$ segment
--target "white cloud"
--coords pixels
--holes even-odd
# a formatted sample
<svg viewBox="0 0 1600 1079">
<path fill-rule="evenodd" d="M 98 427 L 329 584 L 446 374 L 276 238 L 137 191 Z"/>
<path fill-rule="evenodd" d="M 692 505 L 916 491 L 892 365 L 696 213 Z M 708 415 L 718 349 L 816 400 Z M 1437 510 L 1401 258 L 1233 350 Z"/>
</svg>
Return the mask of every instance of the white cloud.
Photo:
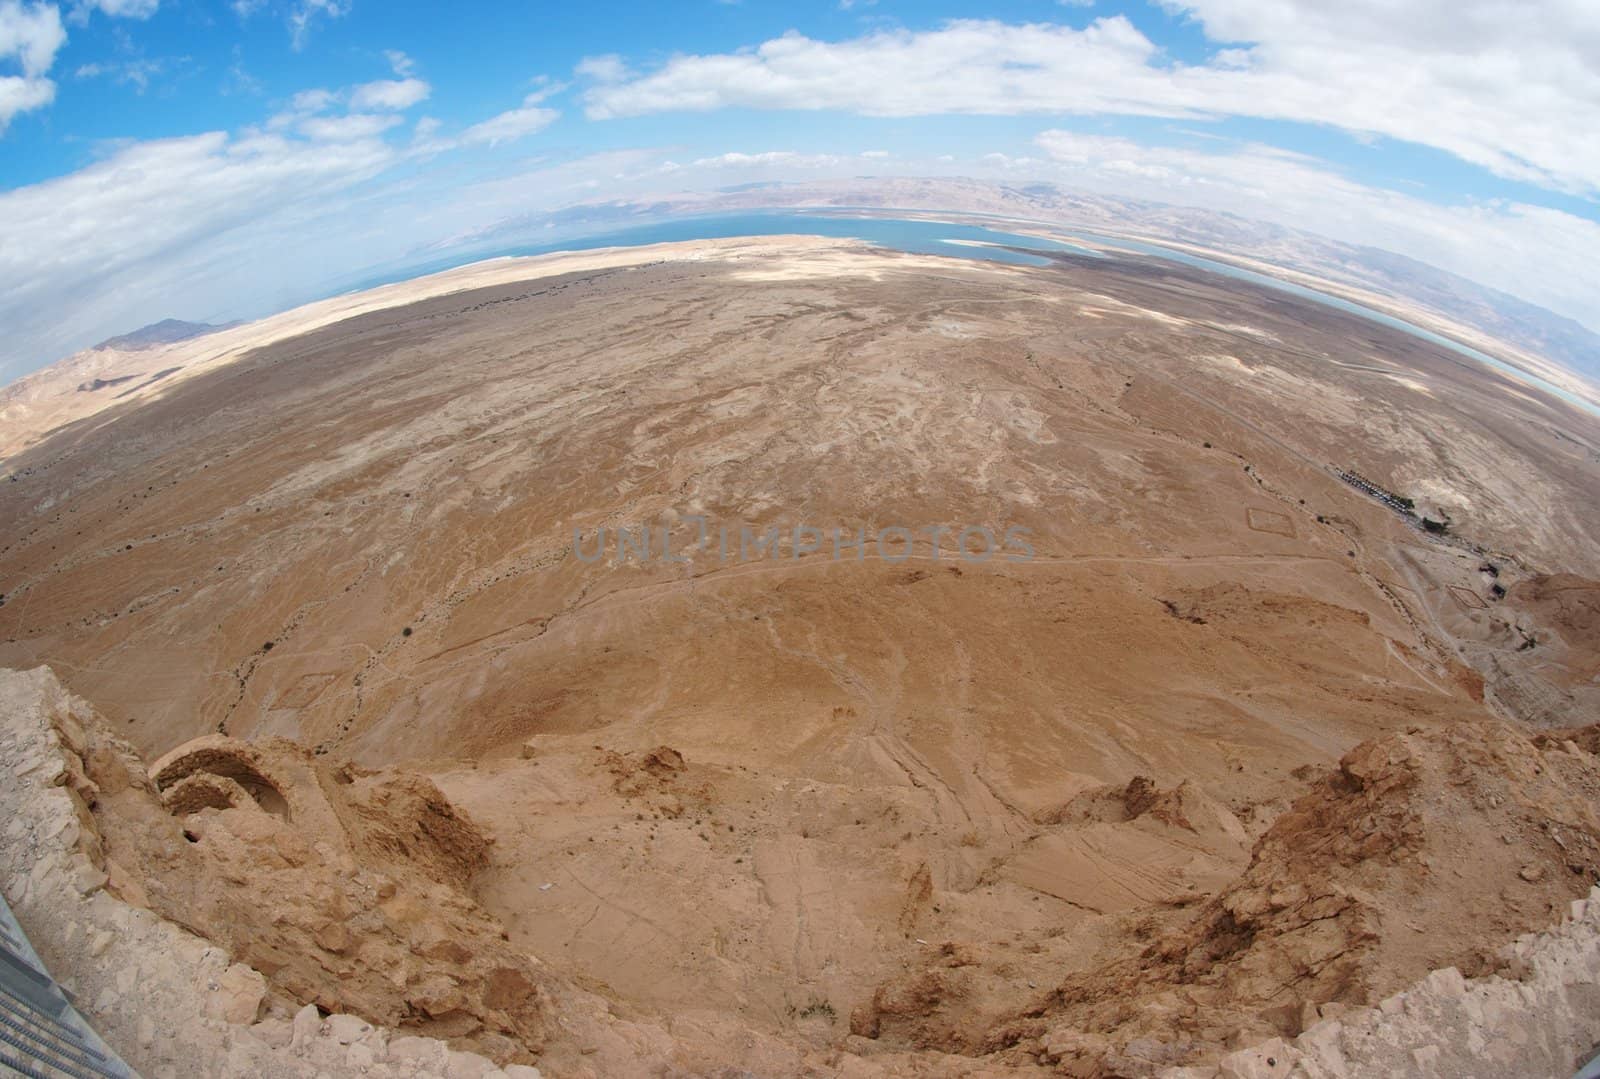
<svg viewBox="0 0 1600 1079">
<path fill-rule="evenodd" d="M 486 144 L 492 147 L 501 143 L 514 141 L 544 129 L 561 115 L 557 110 L 541 107 L 536 104 L 546 95 L 536 92 L 525 97 L 523 107 L 505 112 L 470 127 L 462 134 L 461 141 L 466 144 Z"/>
<path fill-rule="evenodd" d="M 15 59 L 20 65 L 24 77 L 35 77 L 45 74 L 53 64 L 56 53 L 67 39 L 57 9 L 53 6 L 38 4 L 23 5 L 15 0 L 4 0 L 0 5 L 0 59 Z"/>
<path fill-rule="evenodd" d="M 58 5 L 46 3 L 0 0 L 0 68 L 14 63 L 20 74 L 0 72 L 0 136 L 16 115 L 48 106 L 55 98 L 55 84 L 47 75 L 67 37 Z M 91 11 L 97 10 L 114 17 L 147 18 L 157 10 L 159 0 L 83 0 L 71 8 L 68 16 L 78 23 L 86 21 Z M 122 82 L 129 83 L 144 91 L 150 76 L 161 69 L 161 62 L 140 60 L 110 65 L 84 63 L 74 71 L 77 78 L 89 78 L 112 73 Z"/>
<path fill-rule="evenodd" d="M 138 19 L 149 19 L 158 9 L 160 0 L 88 0 L 88 2 L 80 2 L 75 12 L 80 19 L 85 18 L 90 10 L 97 10 L 111 17 L 124 17 Z"/>
<path fill-rule="evenodd" d="M 306 301 L 334 287 L 347 287 L 362 268 L 397 263 L 420 245 L 480 222 L 490 205 L 452 169 L 400 171 L 400 166 L 473 143 L 507 141 L 545 126 L 559 114 L 530 103 L 560 88 L 545 85 L 516 108 L 469 129 L 471 139 L 439 139 L 439 121 L 424 117 L 403 133 L 400 112 L 343 112 L 355 93 L 324 88 L 301 91 L 276 117 L 238 132 L 121 144 L 100 160 L 74 174 L 0 193 L 0 381 L 113 333 L 166 315 L 195 318 L 253 317 Z M 524 185 L 503 190 L 505 206 L 561 197 L 556 188 L 533 197 Z M 587 167 L 558 189 L 567 192 L 603 181 Z M 612 157 L 612 171 L 629 157 Z M 409 226 L 393 228 L 397 216 Z"/>
<path fill-rule="evenodd" d="M 524 105 L 538 104 L 568 89 L 569 83 L 555 81 L 542 74 L 531 81 L 535 88 L 524 98 Z"/>
<path fill-rule="evenodd" d="M 319 17 L 338 18 L 348 13 L 350 6 L 349 0 L 298 0 L 290 11 L 288 18 L 292 47 L 297 51 L 304 48 L 311 26 Z"/>
<path fill-rule="evenodd" d="M 616 83 L 628 78 L 630 73 L 628 68 L 619 56 L 615 54 L 585 57 L 575 67 L 575 72 L 578 76 L 601 83 Z"/>
<path fill-rule="evenodd" d="M 261 95 L 263 88 L 260 80 L 251 75 L 244 66 L 241 49 L 236 44 L 233 49 L 233 58 L 221 87 L 221 92 L 226 95 L 241 93 L 252 95 Z"/>
<path fill-rule="evenodd" d="M 103 77 L 114 79 L 117 83 L 133 86 L 140 95 L 147 90 L 152 78 L 164 70 L 165 64 L 163 60 L 136 59 L 107 63 L 93 62 L 80 65 L 73 73 L 76 79 L 89 79 Z"/>
<path fill-rule="evenodd" d="M 1084 30 L 1042 25 L 1010 26 L 996 22 L 960 21 L 931 32 L 885 31 L 841 43 L 818 42 L 793 32 L 735 54 L 675 57 L 650 75 L 606 81 L 588 91 L 586 100 L 590 116 L 604 118 L 678 109 L 714 109 L 732 105 L 765 108 L 837 109 L 890 117 L 934 113 L 1014 113 L 1041 109 L 1077 111 L 1103 110 L 1122 100 L 1117 88 L 1158 56 L 1158 49 L 1122 17 L 1098 20 Z"/>
<path fill-rule="evenodd" d="M 563 161 L 536 160 L 534 167 L 475 183 L 452 194 L 455 226 L 433 246 L 440 250 L 481 243 L 488 239 L 500 245 L 530 213 L 572 206 L 575 199 L 587 198 L 603 188 L 608 198 L 630 190 L 651 190 L 661 175 L 679 172 L 683 167 L 662 159 L 659 149 L 633 148 L 603 151 Z M 721 182 L 724 176 L 708 172 Z"/>
<path fill-rule="evenodd" d="M 22 78 L 13 76 L 0 76 L 0 135 L 4 132 L 10 121 L 16 115 L 46 106 L 54 100 L 55 84 L 49 79 Z"/>
<path fill-rule="evenodd" d="M 414 60 L 403 51 L 395 50 L 385 50 L 384 54 L 395 74 L 402 78 L 408 78 L 415 74 L 416 66 Z"/>
<path fill-rule="evenodd" d="M 265 126 L 270 130 L 279 132 L 295 127 L 308 118 L 329 112 L 342 102 L 344 93 L 319 87 L 300 91 L 292 96 L 287 107 L 268 119 Z"/>
<path fill-rule="evenodd" d="M 0 64 L 13 61 L 20 69 L 20 74 L 0 74 L 0 133 L 2 135 L 14 116 L 47 106 L 54 99 L 55 85 L 46 75 L 66 37 L 57 7 L 35 3 L 24 5 L 16 0 L 0 0 Z"/>
<path fill-rule="evenodd" d="M 294 219 L 316 214 L 338 214 L 334 195 L 380 173 L 395 160 L 395 152 L 378 139 L 316 143 L 265 134 L 234 137 L 218 132 L 185 138 L 137 143 L 72 175 L 0 194 L 0 282 L 0 324 L 7 326 L 7 360 L 16 362 L 19 350 L 42 358 L 82 344 L 86 335 L 133 323 L 178 299 L 199 306 L 220 305 L 263 286 L 265 261 L 300 262 L 321 233 Z"/>
<path fill-rule="evenodd" d="M 344 139 L 378 133 L 398 124 L 401 120 L 376 114 L 403 111 L 428 97 L 431 89 L 426 82 L 409 78 L 401 80 L 381 80 L 338 91 L 321 88 L 306 89 L 293 95 L 286 109 L 269 119 L 266 126 L 276 132 L 294 127 L 314 138 Z M 324 115 L 343 104 L 347 115 L 330 117 Z"/>
<path fill-rule="evenodd" d="M 980 159 L 983 164 L 1000 170 L 1011 171 L 1019 169 L 1026 169 L 1038 166 L 1040 162 L 1035 158 L 1027 156 L 1014 156 L 999 152 L 987 153 Z"/>
<path fill-rule="evenodd" d="M 837 43 L 813 40 L 793 32 L 737 53 L 676 56 L 651 73 L 632 76 L 616 57 L 592 58 L 579 71 L 597 82 L 586 91 L 587 113 L 594 118 L 729 107 L 842 110 L 872 115 L 1065 113 L 1192 117 L 1244 116 L 1321 124 L 1433 146 L 1506 177 L 1568 190 L 1600 191 L 1600 141 L 1591 133 L 1600 110 L 1600 23 L 1589 0 L 1557 0 L 1539 7 L 1536 19 L 1502 0 L 1355 0 L 1335 6 L 1319 0 L 1165 0 L 1169 11 L 1193 16 L 1220 49 L 1204 64 L 1175 63 L 1123 16 L 1097 18 L 1083 28 L 964 19 L 927 32 L 884 31 Z"/>
<path fill-rule="evenodd" d="M 807 155 L 791 151 L 769 151 L 758 153 L 729 152 L 719 155 L 698 159 L 691 163 L 694 168 L 745 168 L 775 166 L 779 165 L 800 168 L 815 168 L 838 164 L 842 159 L 836 155 L 820 154 Z"/>
<path fill-rule="evenodd" d="M 321 87 L 297 92 L 291 100 L 291 109 L 296 112 L 315 113 L 325 111 L 338 101 L 338 94 Z"/>
<path fill-rule="evenodd" d="M 431 89 L 428 83 L 416 78 L 406 78 L 397 80 L 381 80 L 358 86 L 352 91 L 350 105 L 353 110 L 377 109 L 382 110 L 403 110 L 418 104 L 430 95 Z"/>
<path fill-rule="evenodd" d="M 368 114 L 352 114 L 339 117 L 312 117 L 301 121 L 298 126 L 301 133 L 314 140 L 342 142 L 374 138 L 402 122 L 400 117 L 392 115 Z"/>
</svg>

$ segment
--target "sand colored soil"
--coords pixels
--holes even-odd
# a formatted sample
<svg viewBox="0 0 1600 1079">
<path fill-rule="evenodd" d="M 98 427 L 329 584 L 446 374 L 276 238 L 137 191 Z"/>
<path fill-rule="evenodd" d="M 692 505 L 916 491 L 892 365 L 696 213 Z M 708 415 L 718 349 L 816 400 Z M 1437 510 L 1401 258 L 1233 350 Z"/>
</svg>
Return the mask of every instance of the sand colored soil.
<svg viewBox="0 0 1600 1079">
<path fill-rule="evenodd" d="M 1041 269 L 891 254 L 844 242 L 764 240 L 492 265 L 433 285 L 142 352 L 141 363 L 210 348 L 180 376 L 25 442 L 0 485 L 0 666 L 49 665 L 109 726 L 94 812 L 130 895 L 226 946 L 289 996 L 567 1074 L 588 1066 L 561 1026 L 562 1001 L 582 992 L 713 1060 L 724 1037 L 868 1062 L 1121 1073 L 1208 1060 L 1269 1034 L 1293 1038 L 1322 1007 L 1372 1003 L 1440 965 L 1487 973 L 1506 940 L 1549 923 L 1595 879 L 1594 761 L 1583 731 L 1596 717 L 1600 421 L 1421 342 L 1280 294 L 1146 259 L 1063 260 Z M 1347 468 L 1409 498 L 1450 532 L 1434 537 L 1336 475 Z M 1025 535 L 1032 557 L 962 558 L 966 525 Z M 719 559 L 719 527 L 785 534 L 776 553 Z M 252 921 L 245 896 L 262 879 L 305 902 Z M 910 543 L 832 550 L 832 534 L 913 529 Z M 658 557 L 619 559 L 618 530 L 644 527 Z M 797 524 L 820 530 L 815 550 L 792 551 Z"/>
</svg>

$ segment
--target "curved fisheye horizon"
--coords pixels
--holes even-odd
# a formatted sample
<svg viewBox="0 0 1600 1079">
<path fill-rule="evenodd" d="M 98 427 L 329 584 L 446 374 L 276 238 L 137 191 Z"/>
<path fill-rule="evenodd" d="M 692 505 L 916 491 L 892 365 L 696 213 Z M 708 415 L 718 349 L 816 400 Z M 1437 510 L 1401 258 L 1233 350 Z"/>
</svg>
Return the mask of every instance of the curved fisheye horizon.
<svg viewBox="0 0 1600 1079">
<path fill-rule="evenodd" d="M 1497 5 L 1366 5 L 1337 18 L 1308 3 L 1023 4 L 979 18 L 930 6 L 820 5 L 807 12 L 709 2 L 691 31 L 664 8 L 631 8 L 613 29 L 572 14 L 495 12 L 492 43 L 465 26 L 439 27 L 419 13 L 317 3 L 203 5 L 6 3 L 0 33 L 6 92 L 0 99 L 7 339 L 0 374 L 7 382 L 69 353 L 166 317 L 210 323 L 255 318 L 328 294 L 338 281 L 378 275 L 442 251 L 595 214 L 695 210 L 739 190 L 741 206 L 762 206 L 761 185 L 822 183 L 832 203 L 862 176 L 862 198 L 916 193 L 914 179 L 963 179 L 1146 202 L 1144 231 L 1160 239 L 1160 210 L 1230 215 L 1167 226 L 1274 262 L 1337 261 L 1343 253 L 1303 251 L 1326 239 L 1424 264 L 1395 266 L 1393 289 L 1443 270 L 1546 311 L 1523 313 L 1565 348 L 1552 359 L 1593 380 L 1599 290 L 1590 253 L 1600 242 L 1600 161 L 1586 132 L 1600 97 L 1591 65 L 1593 25 L 1580 5 L 1546 4 L 1529 20 Z M 992 210 L 996 196 L 956 190 L 906 208 Z M 1277 252 L 1271 225 L 1302 232 Z M 772 196 L 774 206 L 804 204 L 800 191 Z"/>
<path fill-rule="evenodd" d="M 0 1037 L 0 1076 L 501 1079 L 720 1077 L 1199 1079 L 1600 1077 L 1600 60 L 1592 0 L 1003 0 L 434 5 L 366 0 L 0 0 Z"/>
</svg>

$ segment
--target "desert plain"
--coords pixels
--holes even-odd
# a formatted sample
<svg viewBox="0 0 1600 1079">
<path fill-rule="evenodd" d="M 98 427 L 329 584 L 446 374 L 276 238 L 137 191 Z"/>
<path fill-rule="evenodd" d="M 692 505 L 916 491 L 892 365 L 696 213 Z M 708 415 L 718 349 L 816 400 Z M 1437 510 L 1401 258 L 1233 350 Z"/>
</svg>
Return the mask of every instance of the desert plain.
<svg viewBox="0 0 1600 1079">
<path fill-rule="evenodd" d="M 1490 973 L 1506 940 L 1553 922 L 1599 871 L 1600 417 L 1451 351 L 1311 301 L 1149 257 L 1055 254 L 1041 267 L 894 253 L 850 241 L 780 236 L 497 261 L 37 378 L 7 401 L 0 498 L 0 668 L 48 667 L 101 717 L 84 764 L 111 890 L 222 945 L 266 976 L 274 1008 L 350 1012 L 555 1074 L 1139 1074 L 1199 1062 L 1379 999 L 1441 967 Z M 978 558 L 966 528 L 1027 541 Z M 746 553 L 739 539 L 775 531 L 778 545 Z M 1412 502 L 1403 513 L 1346 477 Z"/>
</svg>

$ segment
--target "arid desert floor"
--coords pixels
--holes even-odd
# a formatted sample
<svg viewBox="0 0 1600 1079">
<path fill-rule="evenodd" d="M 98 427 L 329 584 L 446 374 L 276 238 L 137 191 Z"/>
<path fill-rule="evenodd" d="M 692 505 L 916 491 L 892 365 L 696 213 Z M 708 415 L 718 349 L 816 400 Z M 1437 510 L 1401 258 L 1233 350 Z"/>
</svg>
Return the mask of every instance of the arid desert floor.
<svg viewBox="0 0 1600 1079">
<path fill-rule="evenodd" d="M 278 1008 L 314 1003 L 566 1075 L 1030 1072 L 1117 1076 L 1200 1062 L 1390 994 L 1442 966 L 1488 974 L 1511 937 L 1553 923 L 1600 871 L 1600 419 L 1454 353 L 1311 302 L 1150 258 L 1057 256 L 1047 268 L 898 254 L 847 241 L 769 237 L 496 262 L 116 360 L 163 379 L 39 392 L 9 411 L 0 474 L 0 668 L 48 666 L 105 721 L 84 764 L 112 891 L 223 945 L 266 976 Z M 962 552 L 966 526 L 1024 536 L 1031 551 Z M 831 537 L 904 527 L 912 542 L 834 549 Z M 1410 518 L 1340 478 L 1343 471 L 1416 503 Z M 649 526 L 653 557 L 621 559 L 617 539 Z M 740 533 L 787 535 L 778 548 L 737 556 Z M 562 1018 L 581 999 L 613 1018 L 578 1029 Z M 797 525 L 823 534 L 814 551 L 793 550 Z"/>
</svg>

